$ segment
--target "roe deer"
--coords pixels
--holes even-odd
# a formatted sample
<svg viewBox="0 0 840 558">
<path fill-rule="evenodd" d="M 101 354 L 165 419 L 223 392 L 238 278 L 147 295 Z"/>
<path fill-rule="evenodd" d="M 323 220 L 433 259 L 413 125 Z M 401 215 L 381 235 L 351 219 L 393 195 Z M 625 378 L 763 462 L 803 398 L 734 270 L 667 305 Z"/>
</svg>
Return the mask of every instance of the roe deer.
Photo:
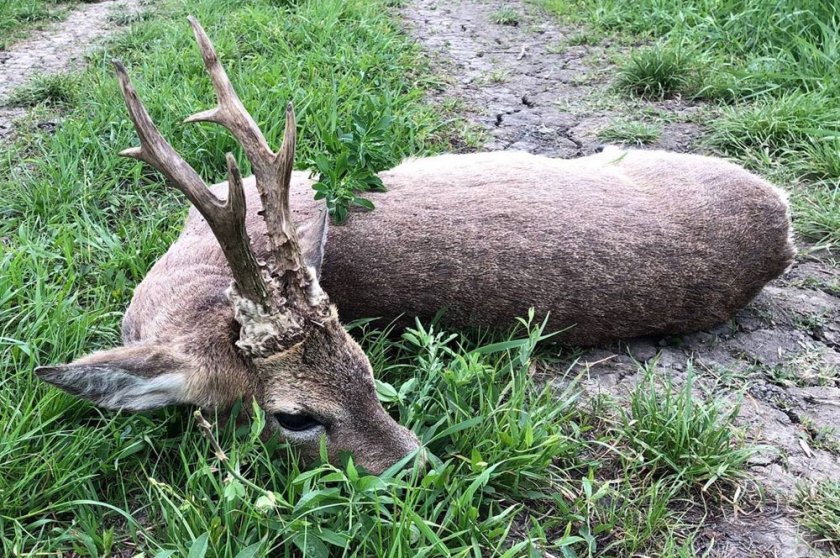
<svg viewBox="0 0 840 558">
<path fill-rule="evenodd" d="M 178 268 L 150 275 L 136 300 L 149 311 L 137 320 L 135 310 L 125 322 L 125 346 L 89 355 L 69 365 L 37 368 L 36 374 L 46 381 L 107 408 L 141 410 L 182 403 L 225 409 L 240 397 L 254 397 L 266 412 L 268 428 L 301 448 L 303 456 L 316 457 L 324 434 L 331 460 L 342 450 L 353 452 L 359 465 L 378 473 L 418 447 L 417 436 L 391 419 L 378 400 L 370 365 L 364 353 L 343 328 L 318 279 L 327 227 L 326 211 L 313 217 L 297 234 L 289 211 L 289 190 L 296 140 L 295 120 L 291 105 L 287 106 L 284 138 L 280 151 L 275 154 L 237 96 L 203 29 L 195 19 L 189 18 L 218 100 L 216 108 L 190 116 L 188 122 L 205 121 L 224 125 L 240 143 L 254 171 L 254 181 L 263 208 L 261 250 L 255 255 L 246 230 L 246 201 L 240 174 L 234 156 L 227 154 L 230 191 L 224 203 L 214 196 L 193 168 L 161 136 L 138 97 L 121 63 L 114 61 L 120 86 L 141 144 L 120 154 L 152 164 L 182 191 L 203 216 L 217 251 L 208 252 L 203 241 L 193 245 L 187 237 L 181 244 L 186 257 Z"/>
<path fill-rule="evenodd" d="M 598 344 L 641 335 L 680 333 L 705 328 L 729 318 L 793 262 L 789 208 L 782 192 L 738 166 L 716 158 L 653 151 L 611 150 L 581 159 L 563 160 L 510 152 L 446 155 L 410 160 L 380 175 L 388 192 L 368 194 L 377 209 L 354 212 L 347 225 L 328 229 L 322 205 L 314 200 L 307 172 L 291 172 L 292 119 L 280 158 L 276 161 L 229 84 L 202 29 L 192 22 L 222 107 L 187 119 L 221 122 L 243 143 L 255 175 L 242 180 L 230 157 L 230 180 L 207 189 L 198 176 L 156 132 L 120 67 L 118 73 L 142 146 L 128 153 L 154 165 L 183 190 L 194 204 L 180 237 L 138 285 L 122 326 L 125 347 L 87 357 L 69 366 L 38 369 L 43 379 L 111 408 L 144 409 L 176 402 L 223 408 L 241 396 L 253 395 L 278 420 L 281 435 L 314 450 L 316 436 L 325 431 L 331 448 L 354 450 L 363 464 L 376 471 L 417 445 L 415 437 L 392 422 L 376 401 L 368 363 L 357 346 L 344 334 L 319 284 L 341 308 L 342 318 L 416 316 L 428 319 L 445 308 L 445 319 L 456 326 L 506 327 L 533 306 L 553 330 L 571 326 L 562 339 L 573 344 Z M 288 207 L 302 223 L 299 243 L 288 215 Z"/>
</svg>

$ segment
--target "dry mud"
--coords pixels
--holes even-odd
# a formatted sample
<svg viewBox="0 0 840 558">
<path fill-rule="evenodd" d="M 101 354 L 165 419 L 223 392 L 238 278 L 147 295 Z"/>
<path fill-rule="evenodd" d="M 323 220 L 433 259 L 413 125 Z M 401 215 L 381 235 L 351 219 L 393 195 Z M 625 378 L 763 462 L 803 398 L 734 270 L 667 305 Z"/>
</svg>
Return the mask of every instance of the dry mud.
<svg viewBox="0 0 840 558">
<path fill-rule="evenodd" d="M 750 468 L 765 494 L 761 506 L 713 514 L 699 538 L 709 557 L 815 557 L 824 555 L 809 544 L 808 534 L 798 526 L 790 502 L 799 483 L 835 477 L 840 473 L 838 450 L 840 431 L 840 255 L 804 249 L 790 273 L 772 283 L 732 321 L 711 330 L 677 338 L 635 340 L 620 345 L 586 350 L 574 361 L 567 363 L 577 373 L 583 373 L 586 394 L 603 393 L 620 400 L 643 377 L 638 363 L 658 362 L 658 370 L 680 385 L 692 369 L 698 376 L 698 396 L 734 401 L 743 397 L 738 422 L 748 440 L 764 447 L 750 462 Z M 408 31 L 431 56 L 445 86 L 433 94 L 433 103 L 458 103 L 459 111 L 487 133 L 486 150 L 514 149 L 567 158 L 589 154 L 599 149 L 598 130 L 619 119 L 643 120 L 653 114 L 662 122 L 662 136 L 649 147 L 681 151 L 699 151 L 696 141 L 703 129 L 692 122 L 704 107 L 676 99 L 656 103 L 616 102 L 607 89 L 616 69 L 609 61 L 610 45 L 562 46 L 580 30 L 564 26 L 529 2 L 493 0 L 414 0 L 400 10 Z M 495 24 L 491 16 L 503 6 L 513 7 L 521 16 L 516 26 Z"/>
<path fill-rule="evenodd" d="M 9 94 L 36 76 L 61 73 L 78 68 L 84 61 L 84 55 L 104 37 L 118 27 L 109 21 L 109 15 L 114 12 L 136 10 L 136 3 L 129 0 L 106 0 L 98 3 L 84 4 L 70 13 L 65 20 L 44 30 L 34 32 L 26 39 L 14 44 L 6 50 L 0 50 L 0 140 L 10 136 L 14 129 L 14 122 L 26 112 L 20 108 L 7 106 Z"/>
</svg>

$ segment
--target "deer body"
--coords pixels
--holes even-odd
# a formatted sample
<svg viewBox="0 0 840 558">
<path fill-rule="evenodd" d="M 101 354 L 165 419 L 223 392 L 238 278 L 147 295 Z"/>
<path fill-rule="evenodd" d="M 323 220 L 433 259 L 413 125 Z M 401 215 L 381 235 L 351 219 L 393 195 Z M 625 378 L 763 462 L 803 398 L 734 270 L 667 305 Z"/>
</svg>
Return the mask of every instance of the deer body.
<svg viewBox="0 0 840 558">
<path fill-rule="evenodd" d="M 714 158 L 653 151 L 608 151 L 571 161 L 512 152 L 449 155 L 411 160 L 379 175 L 389 191 L 369 194 L 377 209 L 353 212 L 346 224 L 329 228 L 320 283 L 338 306 L 342 318 L 418 316 L 427 320 L 444 308 L 444 319 L 457 326 L 508 327 L 533 306 L 539 315 L 550 315 L 549 329 L 571 328 L 560 338 L 574 344 L 598 344 L 642 335 L 679 333 L 706 328 L 728 319 L 793 262 L 787 201 L 779 190 L 734 164 Z M 181 328 L 184 336 L 194 332 L 195 323 L 208 324 L 208 309 L 217 313 L 212 331 L 228 331 L 233 316 L 222 295 L 230 279 L 222 253 L 201 216 L 192 209 L 180 238 L 138 287 L 124 321 L 126 342 L 176 327 L 166 316 L 192 316 Z M 300 221 L 312 218 L 319 210 L 306 172 L 294 172 L 291 183 L 291 208 Z M 247 224 L 258 259 L 267 251 L 259 195 L 246 178 Z M 226 182 L 211 188 L 220 197 L 226 196 Z"/>
</svg>

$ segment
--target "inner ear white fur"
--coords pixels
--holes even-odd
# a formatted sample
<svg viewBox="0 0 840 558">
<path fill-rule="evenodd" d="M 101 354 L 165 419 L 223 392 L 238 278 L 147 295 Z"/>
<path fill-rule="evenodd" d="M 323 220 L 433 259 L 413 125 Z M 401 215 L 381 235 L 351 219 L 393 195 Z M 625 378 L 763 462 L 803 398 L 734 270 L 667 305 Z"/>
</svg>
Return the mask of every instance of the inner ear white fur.
<svg viewBox="0 0 840 558">
<path fill-rule="evenodd" d="M 138 411 L 154 409 L 173 404 L 187 403 L 186 375 L 182 372 L 171 372 L 149 377 L 144 377 L 123 369 L 105 365 L 68 365 L 55 367 L 41 367 L 36 370 L 36 374 L 42 379 L 72 394 L 89 400 L 97 405 L 108 409 Z"/>
</svg>

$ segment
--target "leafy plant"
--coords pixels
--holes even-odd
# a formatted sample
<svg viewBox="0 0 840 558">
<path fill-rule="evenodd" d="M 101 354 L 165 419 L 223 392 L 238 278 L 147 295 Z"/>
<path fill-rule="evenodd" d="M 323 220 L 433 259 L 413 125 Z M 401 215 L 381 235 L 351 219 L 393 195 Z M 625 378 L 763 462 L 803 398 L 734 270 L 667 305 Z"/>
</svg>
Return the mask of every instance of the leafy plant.
<svg viewBox="0 0 840 558">
<path fill-rule="evenodd" d="M 747 460 L 758 448 L 738 445 L 731 426 L 739 410 L 737 405 L 727 409 L 722 402 L 697 400 L 692 392 L 695 384 L 695 374 L 690 370 L 684 385 L 676 390 L 669 377 L 665 377 L 660 387 L 653 364 L 646 372 L 644 379 L 631 394 L 629 410 L 624 412 L 622 430 L 631 447 L 642 456 L 647 467 L 661 469 L 689 484 L 699 484 L 704 491 L 720 480 L 733 480 L 743 477 Z"/>
<path fill-rule="evenodd" d="M 822 544 L 828 548 L 840 551 L 840 483 L 835 480 L 826 480 L 818 482 L 799 485 L 795 504 L 798 510 L 800 523 L 817 536 Z"/>
<path fill-rule="evenodd" d="M 32 107 L 42 103 L 49 106 L 58 106 L 66 108 L 70 107 L 76 103 L 80 96 L 79 82 L 78 77 L 73 74 L 54 74 L 36 77 L 25 85 L 13 91 L 8 99 L 8 103 L 13 106 Z"/>
<path fill-rule="evenodd" d="M 358 194 L 371 191 L 380 192 L 385 191 L 384 185 L 376 173 L 386 166 L 389 160 L 386 153 L 388 134 L 394 119 L 388 110 L 379 108 L 380 101 L 375 97 L 368 97 L 360 109 L 351 116 L 351 124 L 348 130 L 336 129 L 335 134 L 324 139 L 324 152 L 317 155 L 310 163 L 310 168 L 317 170 L 319 177 L 313 188 L 316 192 L 315 199 L 325 199 L 328 209 L 335 222 L 339 224 L 347 219 L 350 206 L 354 205 L 370 210 L 374 209 L 374 203 Z"/>
<path fill-rule="evenodd" d="M 662 98 L 680 92 L 688 82 L 688 78 L 692 70 L 689 58 L 680 49 L 665 45 L 656 46 L 633 53 L 623 65 L 619 71 L 617 85 L 622 90 L 642 98 Z"/>
</svg>

